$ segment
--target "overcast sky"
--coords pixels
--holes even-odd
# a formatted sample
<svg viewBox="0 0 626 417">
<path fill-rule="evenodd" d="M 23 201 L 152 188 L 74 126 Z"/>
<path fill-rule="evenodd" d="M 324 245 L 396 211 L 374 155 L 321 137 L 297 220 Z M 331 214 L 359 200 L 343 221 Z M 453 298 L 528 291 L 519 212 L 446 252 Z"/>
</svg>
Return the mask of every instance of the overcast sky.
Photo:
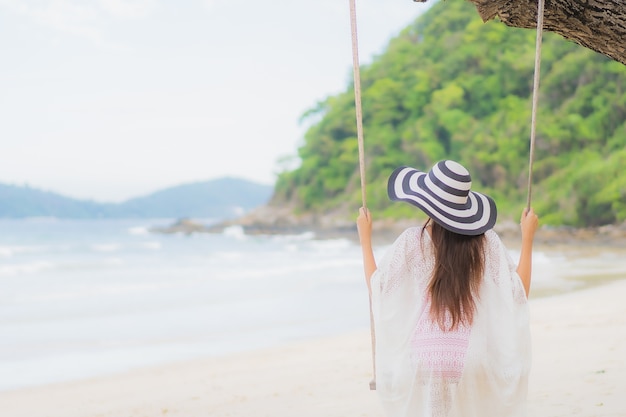
<svg viewBox="0 0 626 417">
<path fill-rule="evenodd" d="M 297 123 L 300 115 L 318 101 L 344 90 L 352 78 L 349 0 L 174 0 L 0 0 L 0 183 L 27 185 L 73 197 L 103 201 L 120 201 L 182 183 L 234 176 L 269 184 L 275 181 L 279 158 L 295 154 L 305 129 Z M 367 63 L 386 46 L 387 42 L 429 6 L 409 0 L 357 0 L 360 63 Z"/>
</svg>

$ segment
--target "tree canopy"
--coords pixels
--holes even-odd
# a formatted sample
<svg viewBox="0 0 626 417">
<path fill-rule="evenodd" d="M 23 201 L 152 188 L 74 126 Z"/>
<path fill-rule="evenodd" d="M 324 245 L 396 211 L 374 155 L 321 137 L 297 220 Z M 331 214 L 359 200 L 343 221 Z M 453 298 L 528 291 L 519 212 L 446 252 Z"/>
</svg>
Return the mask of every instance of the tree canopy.
<svg viewBox="0 0 626 417">
<path fill-rule="evenodd" d="M 437 2 L 388 44 L 386 50 L 361 70 L 361 78 L 368 206 L 380 216 L 397 218 L 416 215 L 409 205 L 388 202 L 385 183 L 392 170 L 401 164 L 427 170 L 440 159 L 458 160 L 469 169 L 473 179 L 473 189 L 487 193 L 496 199 L 501 217 L 517 218 L 526 198 L 535 38 L 534 30 L 512 28 L 493 21 L 484 23 L 468 1 Z M 602 225 L 626 220 L 626 127 L 626 66 L 551 33 L 545 33 L 543 42 L 538 119 L 533 180 L 533 205 L 547 224 L 583 226 Z M 272 204 L 292 203 L 300 211 L 321 212 L 343 212 L 351 217 L 360 204 L 358 154 L 353 86 L 351 80 L 344 92 L 329 97 L 317 104 L 302 117 L 312 121 L 298 150 L 299 168 L 279 174 Z"/>
</svg>

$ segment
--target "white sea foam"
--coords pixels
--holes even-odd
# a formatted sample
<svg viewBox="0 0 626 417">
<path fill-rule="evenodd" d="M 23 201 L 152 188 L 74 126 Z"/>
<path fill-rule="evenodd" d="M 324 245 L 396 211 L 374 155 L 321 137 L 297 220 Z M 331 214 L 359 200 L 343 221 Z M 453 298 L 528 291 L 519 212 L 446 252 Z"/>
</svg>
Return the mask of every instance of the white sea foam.
<svg viewBox="0 0 626 417">
<path fill-rule="evenodd" d="M 121 249 L 121 245 L 117 243 L 103 243 L 99 244 L 95 244 L 91 245 L 91 249 L 97 252 L 113 252 L 117 251 Z"/>
<path fill-rule="evenodd" d="M 50 249 L 48 247 L 40 245 L 0 245 L 0 257 L 8 258 L 13 257 L 20 254 L 43 252 Z"/>
<path fill-rule="evenodd" d="M 299 245 L 295 244 L 296 243 L 292 243 L 284 246 L 284 248 L 286 252 L 291 253 L 298 252 L 299 250 Z"/>
<path fill-rule="evenodd" d="M 240 240 L 242 240 L 246 239 L 246 235 L 244 230 L 242 226 L 237 225 L 233 225 L 233 226 L 226 227 L 223 231 L 223 235 L 228 237 L 233 238 Z"/>
<path fill-rule="evenodd" d="M 338 239 L 320 240 L 310 242 L 310 247 L 315 250 L 320 252 L 341 250 L 349 248 L 353 246 L 353 244 L 350 240 L 343 238 Z"/>
<path fill-rule="evenodd" d="M 13 276 L 23 274 L 31 274 L 45 270 L 52 269 L 55 265 L 54 263 L 43 261 L 34 261 L 36 262 L 17 264 L 6 264 L 0 265 L 0 276 Z"/>
<path fill-rule="evenodd" d="M 150 233 L 148 228 L 147 227 L 139 226 L 134 226 L 136 227 L 131 227 L 127 229 L 128 233 L 131 235 L 139 236 L 143 235 L 147 235 Z"/>
<path fill-rule="evenodd" d="M 272 241 L 281 242 L 297 242 L 313 240 L 315 237 L 315 233 L 311 231 L 306 231 L 308 232 L 303 232 L 298 234 L 278 235 L 274 235 L 270 237 Z"/>
<path fill-rule="evenodd" d="M 357 257 L 345 257 L 347 258 L 331 259 L 316 258 L 312 259 L 291 259 L 290 262 L 284 262 L 276 261 L 262 267 L 254 266 L 243 267 L 241 266 L 234 270 L 225 270 L 221 278 L 226 280 L 265 279 L 287 278 L 304 282 L 308 279 L 318 280 L 323 280 L 327 277 L 334 276 L 337 272 L 342 270 L 347 267 L 354 267 L 359 275 L 361 271 L 361 259 Z M 321 271 L 328 271 L 328 274 L 320 274 Z"/>
<path fill-rule="evenodd" d="M 220 260 L 233 261 L 239 260 L 243 258 L 243 253 L 236 251 L 217 251 L 213 253 L 212 252 L 212 256 Z"/>
<path fill-rule="evenodd" d="M 118 257 L 108 257 L 103 260 L 103 264 L 107 266 L 119 266 L 124 265 L 124 262 L 122 258 Z"/>
<path fill-rule="evenodd" d="M 146 283 L 142 284 L 105 284 L 86 287 L 81 287 L 70 289 L 54 289 L 39 293 L 21 293 L 14 298 L 15 303 L 36 303 L 54 301 L 62 301 L 81 300 L 105 296 L 113 296 L 135 294 L 143 294 L 160 290 L 166 290 L 175 287 L 177 283 Z"/>
<path fill-rule="evenodd" d="M 13 256 L 14 252 L 14 249 L 10 247 L 6 246 L 0 246 L 0 257 L 8 258 Z"/>
<path fill-rule="evenodd" d="M 147 249 L 155 250 L 159 250 L 163 247 L 162 246 L 161 242 L 157 241 L 145 241 L 140 244 L 141 247 Z"/>
</svg>

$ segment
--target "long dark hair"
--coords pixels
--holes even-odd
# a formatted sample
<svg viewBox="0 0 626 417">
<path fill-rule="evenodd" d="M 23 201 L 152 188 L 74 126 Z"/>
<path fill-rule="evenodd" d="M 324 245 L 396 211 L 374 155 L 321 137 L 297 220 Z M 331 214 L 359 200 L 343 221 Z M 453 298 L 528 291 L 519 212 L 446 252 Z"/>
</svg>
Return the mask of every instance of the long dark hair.
<svg viewBox="0 0 626 417">
<path fill-rule="evenodd" d="M 484 234 L 476 236 L 468 236 L 451 232 L 429 219 L 423 228 L 432 223 L 431 235 L 435 254 L 435 264 L 432 277 L 428 288 L 431 298 L 430 316 L 435 318 L 441 329 L 445 331 L 456 329 L 459 324 L 472 325 L 476 305 L 475 300 L 478 294 L 484 270 L 485 259 L 484 246 L 485 238 Z M 448 328 L 446 315 L 452 320 Z"/>
</svg>

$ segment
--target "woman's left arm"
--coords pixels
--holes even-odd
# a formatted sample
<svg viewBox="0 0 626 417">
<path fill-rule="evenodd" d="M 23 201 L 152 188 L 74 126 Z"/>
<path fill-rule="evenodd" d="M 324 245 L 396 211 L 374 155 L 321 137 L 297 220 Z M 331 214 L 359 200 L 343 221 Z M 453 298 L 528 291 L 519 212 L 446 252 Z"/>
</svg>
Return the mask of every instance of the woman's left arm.
<svg viewBox="0 0 626 417">
<path fill-rule="evenodd" d="M 520 258 L 518 264 L 517 271 L 522 281 L 527 298 L 529 295 L 531 283 L 532 261 L 532 253 L 533 241 L 535 232 L 538 227 L 538 217 L 535 213 L 532 208 L 529 209 L 525 208 L 520 219 L 522 235 L 522 242 L 520 254 Z"/>
</svg>

